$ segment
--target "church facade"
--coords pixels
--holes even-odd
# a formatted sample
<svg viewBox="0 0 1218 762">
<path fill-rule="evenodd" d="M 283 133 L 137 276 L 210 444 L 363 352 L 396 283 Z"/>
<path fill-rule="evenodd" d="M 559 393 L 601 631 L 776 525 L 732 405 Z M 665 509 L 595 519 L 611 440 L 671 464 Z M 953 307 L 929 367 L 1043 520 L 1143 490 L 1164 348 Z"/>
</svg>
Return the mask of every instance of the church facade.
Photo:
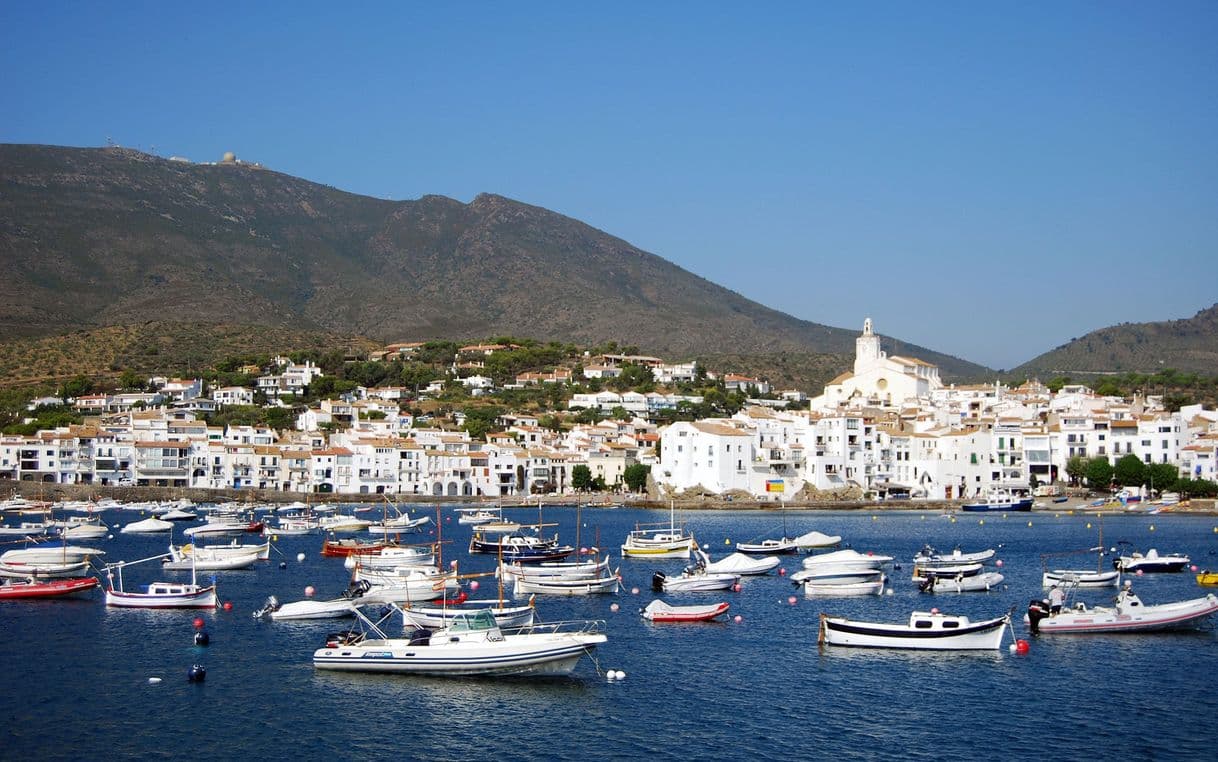
<svg viewBox="0 0 1218 762">
<path fill-rule="evenodd" d="M 864 320 L 863 332 L 856 340 L 856 354 L 853 371 L 841 374 L 825 386 L 823 394 L 810 402 L 812 410 L 834 410 L 850 405 L 864 405 L 878 407 L 897 407 L 914 400 L 927 398 L 935 391 L 943 387 L 938 367 L 918 359 L 898 356 L 889 357 L 881 349 L 880 336 L 874 333 L 871 318 Z"/>
</svg>

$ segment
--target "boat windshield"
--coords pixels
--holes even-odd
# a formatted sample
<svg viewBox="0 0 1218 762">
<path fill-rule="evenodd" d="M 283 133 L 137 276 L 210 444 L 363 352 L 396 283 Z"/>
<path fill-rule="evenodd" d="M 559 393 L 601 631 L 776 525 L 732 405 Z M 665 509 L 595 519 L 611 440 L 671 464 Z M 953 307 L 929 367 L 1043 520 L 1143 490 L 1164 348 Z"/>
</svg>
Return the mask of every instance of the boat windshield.
<svg viewBox="0 0 1218 762">
<path fill-rule="evenodd" d="M 491 610 L 484 609 L 473 612 L 461 612 L 454 617 L 448 628 L 451 632 L 475 631 L 495 629 L 497 625 Z"/>
</svg>

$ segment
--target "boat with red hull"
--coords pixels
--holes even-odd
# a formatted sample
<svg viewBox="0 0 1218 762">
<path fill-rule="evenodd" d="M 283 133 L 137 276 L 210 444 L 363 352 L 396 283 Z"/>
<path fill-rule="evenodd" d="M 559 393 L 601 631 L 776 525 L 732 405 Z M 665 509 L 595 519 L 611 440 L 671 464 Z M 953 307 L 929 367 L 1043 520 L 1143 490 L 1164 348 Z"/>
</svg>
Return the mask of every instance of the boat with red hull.
<svg viewBox="0 0 1218 762">
<path fill-rule="evenodd" d="M 90 590 L 98 585 L 98 580 L 94 577 L 77 577 L 71 578 L 44 580 L 32 580 L 24 581 L 13 580 L 0 585 L 0 600 L 7 600 L 49 598 L 62 597 Z"/>
</svg>

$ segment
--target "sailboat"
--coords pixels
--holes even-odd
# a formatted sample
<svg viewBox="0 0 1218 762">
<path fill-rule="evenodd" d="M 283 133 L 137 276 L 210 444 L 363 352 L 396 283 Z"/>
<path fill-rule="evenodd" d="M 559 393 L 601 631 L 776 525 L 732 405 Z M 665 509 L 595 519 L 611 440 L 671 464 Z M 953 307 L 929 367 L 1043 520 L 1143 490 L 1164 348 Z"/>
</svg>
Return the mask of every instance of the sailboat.
<svg viewBox="0 0 1218 762">
<path fill-rule="evenodd" d="M 696 547 L 696 541 L 682 524 L 679 528 L 675 523 L 675 501 L 670 500 L 670 520 L 666 526 L 662 523 L 636 523 L 635 529 L 630 532 L 620 549 L 622 558 L 668 559 L 674 558 L 688 559 L 692 549 Z"/>
<path fill-rule="evenodd" d="M 1103 564 L 1104 547 L 1103 540 L 1103 523 L 1101 517 L 1099 529 L 1099 545 L 1088 550 L 1075 552 L 1098 552 L 1097 565 L 1095 571 L 1083 569 L 1046 569 L 1042 576 L 1042 586 L 1046 588 L 1057 586 L 1068 588 L 1093 588 L 1116 587 L 1120 584 L 1121 574 L 1119 570 L 1104 569 Z M 1041 559 L 1058 555 L 1070 555 L 1069 554 L 1043 554 Z"/>
<path fill-rule="evenodd" d="M 766 539 L 753 543 L 736 543 L 737 551 L 748 554 L 760 554 L 764 555 L 783 554 L 791 554 L 797 552 L 800 548 L 797 538 L 791 538 L 787 536 L 786 529 L 785 510 L 783 510 L 783 533 L 781 539 Z"/>
</svg>

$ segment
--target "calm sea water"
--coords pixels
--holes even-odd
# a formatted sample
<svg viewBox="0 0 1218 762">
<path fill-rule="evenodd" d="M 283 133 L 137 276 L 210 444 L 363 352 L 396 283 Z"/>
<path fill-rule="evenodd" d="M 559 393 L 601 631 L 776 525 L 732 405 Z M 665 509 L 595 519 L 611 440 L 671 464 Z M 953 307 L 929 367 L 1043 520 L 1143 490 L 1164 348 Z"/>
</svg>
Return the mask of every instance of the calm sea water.
<svg viewBox="0 0 1218 762">
<path fill-rule="evenodd" d="M 270 562 L 253 571 L 218 573 L 219 593 L 234 609 L 203 614 L 211 646 L 193 646 L 193 613 L 105 609 L 99 592 L 89 599 L 0 604 L 1 759 L 316 757 L 423 759 L 521 758 L 564 759 L 803 757 L 938 760 L 977 755 L 1071 759 L 1215 759 L 1211 723 L 1218 707 L 1218 644 L 1213 631 L 1149 635 L 1041 636 L 1025 657 L 1006 652 L 941 654 L 817 648 L 817 623 L 820 612 L 878 621 L 905 621 L 916 608 L 990 618 L 1014 606 L 1020 619 L 1030 597 L 1040 597 L 1041 553 L 1095 546 L 1100 521 L 1093 516 L 1047 513 L 946 517 L 913 513 L 791 512 L 784 517 L 788 535 L 815 530 L 842 536 L 851 547 L 897 556 L 892 596 L 838 600 L 806 599 L 782 576 L 746 578 L 741 592 L 665 595 L 671 603 L 728 600 L 741 623 L 649 625 L 636 612 L 654 597 L 648 588 L 653 569 L 678 572 L 684 561 L 620 561 L 627 590 L 616 596 L 538 599 L 542 619 L 605 619 L 610 641 L 595 653 L 600 668 L 626 671 L 625 681 L 606 681 L 586 658 L 573 679 L 540 682 L 341 675 L 314 671 L 310 656 L 327 632 L 343 628 L 342 620 L 275 624 L 250 617 L 268 595 L 298 601 L 309 584 L 321 599 L 335 596 L 346 587 L 342 560 L 321 558 L 319 537 L 282 537 Z M 959 595 L 921 595 L 909 579 L 912 555 L 927 541 L 943 549 L 998 547 L 1006 582 L 1000 591 Z M 1105 544 L 1127 539 L 1142 549 L 1187 553 L 1201 567 L 1218 568 L 1218 517 L 1106 516 Z M 784 518 L 760 512 L 677 512 L 716 559 L 731 550 L 723 543 L 780 536 Z M 584 509 L 580 543 L 615 549 L 636 521 L 667 521 L 668 513 L 623 509 Z M 1191 574 L 1136 577 L 1135 589 L 1148 604 L 1202 595 Z M 494 559 L 466 554 L 469 532 L 444 508 L 445 560 L 459 558 L 462 572 L 492 568 Z M 116 534 L 102 543 L 111 561 L 159 553 L 164 538 Z M 575 542 L 574 508 L 546 508 L 566 542 Z M 127 570 L 128 587 L 169 575 L 148 565 Z M 189 684 L 186 671 L 196 662 L 207 667 L 205 683 Z M 110 524 L 138 520 L 136 513 L 110 512 Z M 1084 599 L 1101 603 L 1115 591 L 1094 591 Z M 526 509 L 506 512 L 527 522 L 537 515 Z M 1091 566 L 1095 556 L 1078 556 L 1068 565 Z"/>
</svg>

